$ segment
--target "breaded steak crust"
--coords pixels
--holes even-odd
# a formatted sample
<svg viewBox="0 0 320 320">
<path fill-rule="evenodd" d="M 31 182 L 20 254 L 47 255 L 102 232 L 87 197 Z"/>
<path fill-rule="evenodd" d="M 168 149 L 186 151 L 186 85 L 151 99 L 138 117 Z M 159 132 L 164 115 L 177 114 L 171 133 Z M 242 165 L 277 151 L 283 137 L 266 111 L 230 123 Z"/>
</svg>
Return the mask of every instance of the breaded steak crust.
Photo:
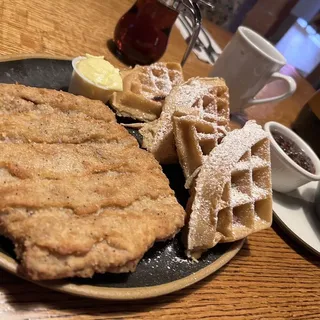
<svg viewBox="0 0 320 320">
<path fill-rule="evenodd" d="M 14 241 L 17 256 L 20 261 L 19 271 L 34 280 L 55 279 L 77 276 L 82 277 L 91 277 L 94 273 L 134 271 L 137 264 L 147 250 L 158 240 L 163 240 L 173 237 L 184 224 L 185 211 L 178 203 L 160 166 L 151 154 L 139 148 L 135 139 L 121 126 L 117 124 L 113 113 L 102 103 L 66 93 L 52 90 L 1 84 L 0 89 L 0 233 Z"/>
</svg>

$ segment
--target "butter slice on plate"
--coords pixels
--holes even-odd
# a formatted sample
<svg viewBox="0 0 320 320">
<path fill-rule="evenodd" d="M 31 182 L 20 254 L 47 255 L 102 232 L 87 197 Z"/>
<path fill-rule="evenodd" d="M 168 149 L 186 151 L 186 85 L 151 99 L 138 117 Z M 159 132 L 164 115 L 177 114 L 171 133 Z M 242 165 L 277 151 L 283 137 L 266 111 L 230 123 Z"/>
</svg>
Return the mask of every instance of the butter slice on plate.
<svg viewBox="0 0 320 320">
<path fill-rule="evenodd" d="M 107 61 L 105 60 L 103 56 L 94 56 L 88 54 L 76 58 L 72 60 L 73 72 L 69 87 L 69 92 L 87 97 L 93 99 L 102 101 L 106 103 L 114 92 L 123 90 L 123 85 L 119 70 Z"/>
</svg>

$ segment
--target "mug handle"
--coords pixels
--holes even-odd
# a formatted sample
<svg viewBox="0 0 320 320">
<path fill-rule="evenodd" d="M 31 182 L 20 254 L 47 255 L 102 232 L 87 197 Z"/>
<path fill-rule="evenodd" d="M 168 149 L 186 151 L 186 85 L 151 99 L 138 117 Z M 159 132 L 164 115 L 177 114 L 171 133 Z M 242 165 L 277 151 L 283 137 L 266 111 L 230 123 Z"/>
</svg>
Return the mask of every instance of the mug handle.
<svg viewBox="0 0 320 320">
<path fill-rule="evenodd" d="M 252 105 L 260 104 L 270 102 L 279 101 L 285 99 L 290 96 L 295 92 L 296 88 L 296 84 L 295 80 L 291 77 L 286 75 L 284 75 L 278 72 L 276 72 L 271 75 L 271 79 L 274 80 L 283 80 L 287 82 L 288 86 L 288 91 L 280 95 L 274 97 L 259 99 L 252 98 L 247 102 L 247 106 Z"/>
</svg>

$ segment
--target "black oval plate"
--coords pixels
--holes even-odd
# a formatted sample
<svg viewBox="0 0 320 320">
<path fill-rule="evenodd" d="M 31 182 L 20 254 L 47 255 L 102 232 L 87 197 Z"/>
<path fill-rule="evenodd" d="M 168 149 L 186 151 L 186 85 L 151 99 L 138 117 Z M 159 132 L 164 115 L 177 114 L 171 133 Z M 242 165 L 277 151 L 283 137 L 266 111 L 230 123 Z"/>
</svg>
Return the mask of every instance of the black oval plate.
<svg viewBox="0 0 320 320">
<path fill-rule="evenodd" d="M 97 274 L 91 279 L 74 278 L 61 281 L 44 281 L 35 283 L 61 291 L 103 299 L 137 299 L 161 295 L 180 289 L 198 281 L 218 269 L 230 260 L 242 247 L 243 241 L 239 241 L 232 244 L 219 244 L 204 254 L 198 262 L 185 258 L 183 246 L 178 235 L 172 240 L 161 243 L 156 243 L 145 255 L 138 265 L 135 273 L 121 274 Z M 72 71 L 71 60 L 53 59 L 49 57 L 32 57 L 15 59 L 12 57 L 0 62 L 0 83 L 17 83 L 30 86 L 61 90 L 67 91 Z M 175 191 L 178 200 L 184 207 L 189 195 L 184 188 L 184 179 L 180 165 L 162 166 L 171 186 Z M 0 266 L 15 274 L 17 265 L 12 242 L 4 237 L 0 237 Z M 136 132 L 132 128 L 129 132 L 137 138 Z"/>
</svg>

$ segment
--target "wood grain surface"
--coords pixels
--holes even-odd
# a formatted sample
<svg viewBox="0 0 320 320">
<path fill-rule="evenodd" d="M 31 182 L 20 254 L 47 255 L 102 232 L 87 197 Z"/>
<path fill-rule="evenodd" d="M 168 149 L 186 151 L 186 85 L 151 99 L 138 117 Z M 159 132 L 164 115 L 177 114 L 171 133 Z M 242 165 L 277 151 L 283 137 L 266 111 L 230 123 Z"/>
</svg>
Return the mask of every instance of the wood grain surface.
<svg viewBox="0 0 320 320">
<path fill-rule="evenodd" d="M 275 223 L 270 229 L 250 236 L 240 253 L 226 266 L 204 280 L 188 288 L 172 294 L 158 298 L 126 303 L 99 301 L 70 296 L 39 287 L 0 270 L 0 319 L 61 319 L 181 319 L 303 319 L 320 319 L 320 259 L 309 252 L 288 237 Z M 98 55 L 104 55 L 114 64 L 121 67 L 121 63 L 109 53 L 106 42 L 112 37 L 115 24 L 120 17 L 131 5 L 134 1 L 98 0 L 84 0 L 80 1 L 64 0 L 57 1 L 49 0 L 2 0 L 0 10 L 0 55 L 16 53 L 47 53 L 55 55 L 76 56 L 87 52 Z M 277 103 L 250 107 L 247 111 L 248 117 L 257 119 L 260 124 L 273 119 L 290 125 L 303 105 L 310 97 L 315 90 L 290 66 L 285 66 L 281 72 L 292 75 L 297 82 L 297 91 L 290 99 Z M 161 60 L 180 61 L 186 46 L 178 31 L 173 29 L 167 51 Z M 199 61 L 193 53 L 184 68 L 186 77 L 207 75 L 211 66 Z M 217 42 L 224 47 L 230 39 L 231 35 L 215 26 L 205 23 Z M 280 82 L 270 84 L 261 91 L 260 96 L 270 96 L 286 90 Z"/>
</svg>

